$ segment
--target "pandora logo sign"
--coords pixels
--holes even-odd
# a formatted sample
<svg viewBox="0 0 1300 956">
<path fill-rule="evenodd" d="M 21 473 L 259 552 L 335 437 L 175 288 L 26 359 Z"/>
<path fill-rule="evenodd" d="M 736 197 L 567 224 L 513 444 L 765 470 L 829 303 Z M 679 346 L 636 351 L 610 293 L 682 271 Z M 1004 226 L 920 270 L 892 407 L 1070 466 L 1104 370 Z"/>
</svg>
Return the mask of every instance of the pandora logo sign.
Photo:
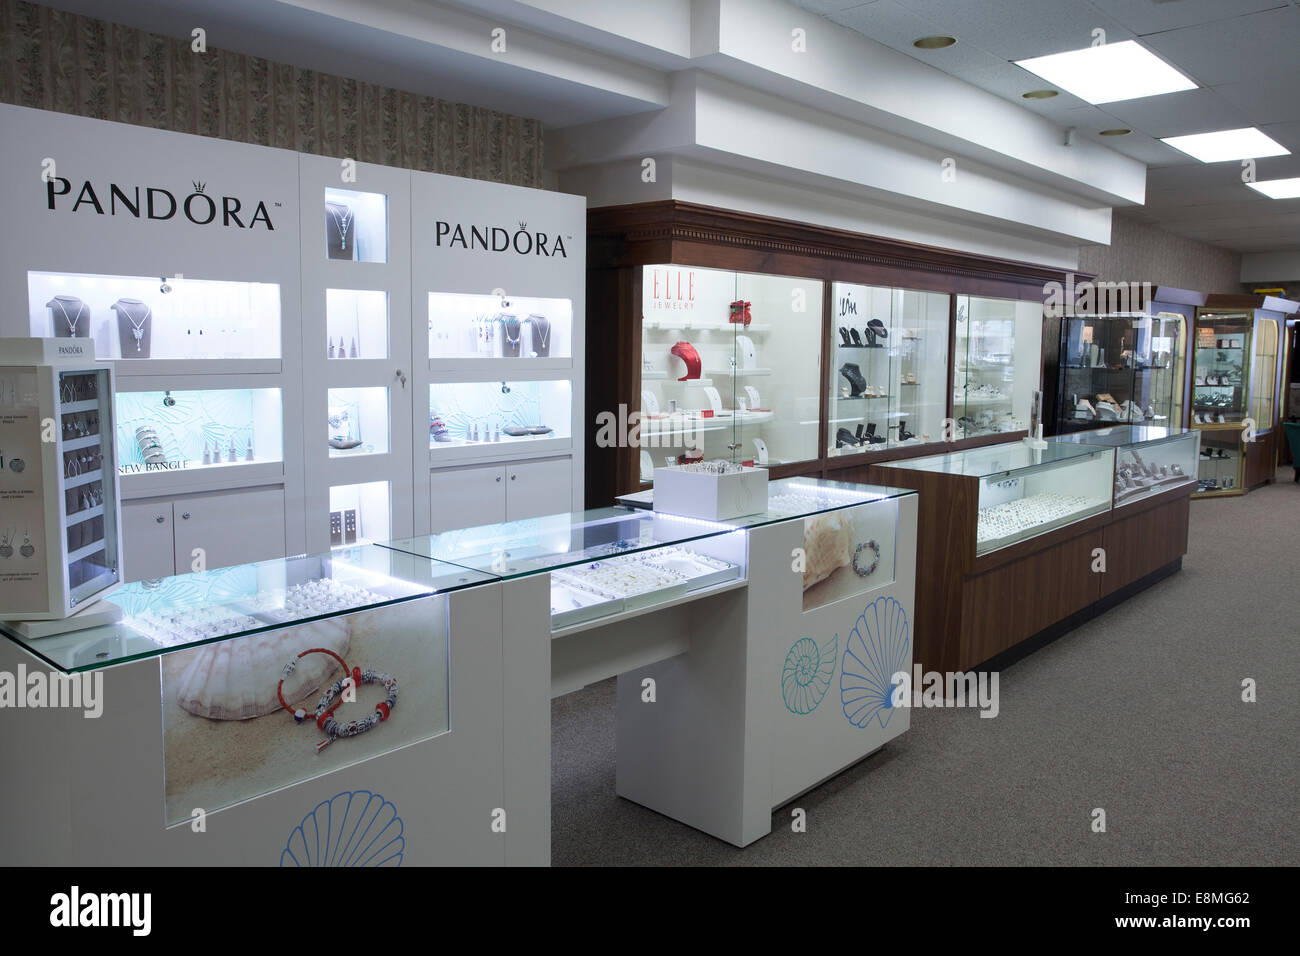
<svg viewBox="0 0 1300 956">
<path fill-rule="evenodd" d="M 53 176 L 46 181 L 47 207 L 52 212 L 62 206 L 74 212 L 92 212 L 99 215 L 122 215 L 137 219 L 166 221 L 182 216 L 195 225 L 218 224 L 239 229 L 251 229 L 260 226 L 271 232 L 274 228 L 265 201 L 258 201 L 250 214 L 244 202 L 233 196 L 213 197 L 206 192 L 207 184 L 200 181 L 191 181 L 192 191 L 178 199 L 174 192 L 159 186 L 122 186 L 111 182 L 97 189 L 89 179 L 83 181 L 72 200 L 73 184 L 68 178 Z"/>
<path fill-rule="evenodd" d="M 532 255 L 567 258 L 567 253 L 562 236 L 539 231 L 529 231 L 527 222 L 519 222 L 516 230 L 496 226 L 470 225 L 467 229 L 463 224 L 437 220 L 435 230 L 435 244 L 441 248 L 445 243 L 448 248 L 477 249 L 487 252 L 512 252 L 522 256 Z"/>
</svg>

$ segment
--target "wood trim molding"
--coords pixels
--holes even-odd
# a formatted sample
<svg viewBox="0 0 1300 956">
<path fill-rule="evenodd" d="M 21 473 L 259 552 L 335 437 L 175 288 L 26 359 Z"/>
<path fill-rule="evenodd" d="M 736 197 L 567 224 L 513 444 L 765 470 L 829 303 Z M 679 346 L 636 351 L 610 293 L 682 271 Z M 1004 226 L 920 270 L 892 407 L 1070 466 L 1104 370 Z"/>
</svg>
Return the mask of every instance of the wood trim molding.
<svg viewBox="0 0 1300 956">
<path fill-rule="evenodd" d="M 654 260 L 680 262 L 663 258 L 664 251 L 682 243 L 748 250 L 760 254 L 875 266 L 966 279 L 981 279 L 1040 289 L 1045 282 L 1062 281 L 1066 270 L 1025 262 L 992 257 L 821 226 L 673 200 L 594 208 L 588 211 L 588 231 L 590 240 L 611 239 L 615 244 L 604 249 L 618 258 L 620 265 L 651 264 Z M 1092 280 L 1091 273 L 1075 273 L 1077 281 Z"/>
</svg>

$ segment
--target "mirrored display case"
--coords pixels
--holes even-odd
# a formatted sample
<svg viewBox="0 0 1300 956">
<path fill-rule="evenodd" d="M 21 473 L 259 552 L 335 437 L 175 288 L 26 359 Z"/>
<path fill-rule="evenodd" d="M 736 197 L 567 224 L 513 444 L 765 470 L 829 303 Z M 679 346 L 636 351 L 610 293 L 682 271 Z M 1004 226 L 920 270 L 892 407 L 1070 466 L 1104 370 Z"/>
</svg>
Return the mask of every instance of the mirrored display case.
<svg viewBox="0 0 1300 956">
<path fill-rule="evenodd" d="M 832 284 L 832 323 L 834 327 L 835 374 L 829 398 L 828 455 L 841 455 L 884 450 L 941 441 L 947 409 L 948 338 L 951 297 L 945 294 L 840 283 Z"/>
<path fill-rule="evenodd" d="M 94 275 L 50 272 L 28 272 L 29 326 L 34 337 L 93 338 L 97 356 L 131 362 L 155 359 L 212 360 L 279 359 L 281 354 L 281 302 L 279 284 L 180 277 Z"/>
<path fill-rule="evenodd" d="M 662 265 L 643 267 L 640 414 L 641 482 L 652 482 L 654 465 L 720 459 L 768 466 L 816 458 L 819 423 L 820 337 L 823 286 L 820 281 L 783 276 Z"/>
<path fill-rule="evenodd" d="M 238 467 L 252 464 L 279 463 L 283 458 L 281 390 L 277 388 L 213 389 L 148 391 L 119 391 L 115 397 L 120 473 L 125 476 Z"/>
<path fill-rule="evenodd" d="M 1121 313 L 1105 315 L 1072 315 L 1062 318 L 1056 432 L 1060 434 L 1121 423 L 1165 426 L 1181 422 L 1182 369 L 1185 358 L 1185 319 L 1173 313 Z"/>
<path fill-rule="evenodd" d="M 1091 430 L 1056 437 L 1055 442 L 1114 448 L 1116 453 L 1113 486 L 1113 505 L 1118 508 L 1173 489 L 1195 483 L 1198 479 L 1201 438 L 1201 431 L 1153 426 L 1124 425 Z"/>
<path fill-rule="evenodd" d="M 1030 423 L 1034 393 L 1039 390 L 1041 381 L 1043 308 L 1042 301 L 1025 301 L 958 295 L 956 301 L 955 367 L 953 371 L 953 414 L 956 419 L 956 437 L 960 439 L 992 434 L 1027 430 Z"/>
<path fill-rule="evenodd" d="M 979 504 L 974 546 L 976 555 L 983 555 L 1111 509 L 1115 454 L 1114 448 L 1049 442 L 1046 449 L 1034 450 L 1019 442 L 970 449 L 953 454 L 881 463 L 880 468 L 885 473 L 897 469 L 977 479 Z"/>
</svg>

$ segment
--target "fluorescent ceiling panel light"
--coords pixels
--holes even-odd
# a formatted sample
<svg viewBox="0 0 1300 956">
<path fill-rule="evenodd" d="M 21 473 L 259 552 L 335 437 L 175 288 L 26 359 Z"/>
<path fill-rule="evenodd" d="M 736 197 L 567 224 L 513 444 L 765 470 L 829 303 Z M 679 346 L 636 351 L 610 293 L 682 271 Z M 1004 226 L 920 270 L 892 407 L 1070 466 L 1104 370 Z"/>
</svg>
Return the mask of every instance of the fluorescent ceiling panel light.
<svg viewBox="0 0 1300 956">
<path fill-rule="evenodd" d="M 1300 178 L 1290 178 L 1246 183 L 1252 188 L 1274 199 L 1291 199 L 1300 198 Z"/>
<path fill-rule="evenodd" d="M 1289 151 L 1255 127 L 1163 138 L 1161 141 L 1203 162 L 1210 163 L 1284 155 L 1288 155 Z"/>
<path fill-rule="evenodd" d="M 1196 89 L 1195 83 L 1133 40 L 1119 42 L 1017 61 L 1018 65 L 1094 105 L 1179 91 Z"/>
</svg>

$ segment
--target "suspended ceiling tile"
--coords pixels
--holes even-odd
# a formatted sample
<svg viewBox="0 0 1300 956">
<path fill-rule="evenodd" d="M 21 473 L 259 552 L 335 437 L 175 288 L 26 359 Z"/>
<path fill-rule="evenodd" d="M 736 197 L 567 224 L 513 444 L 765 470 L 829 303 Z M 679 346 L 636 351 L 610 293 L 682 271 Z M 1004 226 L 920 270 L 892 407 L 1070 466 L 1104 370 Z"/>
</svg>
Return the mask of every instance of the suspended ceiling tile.
<svg viewBox="0 0 1300 956">
<path fill-rule="evenodd" d="M 1214 91 L 1226 102 L 1234 106 L 1251 119 L 1251 125 L 1300 122 L 1300 75 L 1294 67 L 1289 73 L 1268 76 L 1260 75 L 1242 82 L 1222 84 L 1214 87 Z"/>
<path fill-rule="evenodd" d="M 1295 70 L 1296 49 L 1300 49 L 1300 8 L 1292 5 L 1236 18 L 1178 29 L 1145 37 L 1142 41 L 1159 55 L 1203 85 L 1216 86 L 1232 83 L 1249 83 L 1262 76 L 1280 75 Z"/>
<path fill-rule="evenodd" d="M 1123 121 L 1123 125 L 1138 129 L 1155 138 L 1237 128 L 1254 124 L 1249 117 L 1217 95 L 1213 90 L 1203 88 L 1104 104 L 1105 111 Z"/>
<path fill-rule="evenodd" d="M 1235 17 L 1286 6 L 1289 0 L 1091 0 L 1092 4 L 1139 35 L 1161 32 Z"/>
<path fill-rule="evenodd" d="M 1093 29 L 1104 29 L 1107 43 L 1133 38 L 1134 34 L 1087 2 L 1075 0 L 980 0 L 977 4 L 966 0 L 907 0 L 907 10 L 935 25 L 934 32 L 955 35 L 960 41 L 977 45 L 1008 61 L 1084 48 L 1093 43 Z"/>
</svg>

